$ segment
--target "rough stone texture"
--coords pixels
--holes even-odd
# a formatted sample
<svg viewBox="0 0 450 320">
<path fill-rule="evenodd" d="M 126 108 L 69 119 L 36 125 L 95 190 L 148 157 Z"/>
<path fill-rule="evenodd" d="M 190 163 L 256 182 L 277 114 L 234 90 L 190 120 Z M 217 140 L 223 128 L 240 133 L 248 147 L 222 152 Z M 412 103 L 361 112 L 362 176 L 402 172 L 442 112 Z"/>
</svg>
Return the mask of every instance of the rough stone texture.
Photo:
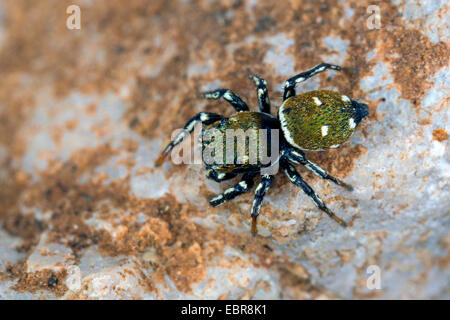
<svg viewBox="0 0 450 320">
<path fill-rule="evenodd" d="M 81 6 L 82 30 L 68 30 L 65 26 L 67 1 L 2 1 L 0 10 L 0 298 L 131 299 L 210 299 L 450 298 L 450 218 L 449 157 L 448 148 L 450 76 L 449 61 L 449 8 L 445 1 L 380 1 L 381 29 L 367 29 L 367 8 L 373 1 L 339 1 L 291 0 L 282 6 L 276 1 L 146 1 L 134 0 L 74 1 Z M 370 104 L 370 117 L 346 145 L 336 150 L 310 154 L 311 159 L 356 188 L 349 193 L 302 170 L 303 175 L 336 213 L 350 223 L 345 231 L 327 217 L 320 214 L 308 198 L 279 174 L 263 205 L 258 238 L 250 237 L 248 214 L 252 195 L 246 195 L 214 210 L 207 205 L 207 198 L 228 186 L 205 180 L 201 165 L 174 165 L 169 162 L 156 169 L 152 164 L 173 130 L 181 127 L 189 117 L 202 110 L 231 115 L 228 104 L 201 100 L 196 93 L 221 86 L 234 89 L 255 109 L 255 89 L 246 76 L 254 71 L 268 79 L 273 111 L 280 105 L 283 80 L 322 61 L 341 64 L 345 70 L 321 75 L 303 84 L 298 91 L 329 87 Z M 371 290 L 366 286 L 368 266 L 377 265 L 381 272 L 381 290 Z"/>
</svg>

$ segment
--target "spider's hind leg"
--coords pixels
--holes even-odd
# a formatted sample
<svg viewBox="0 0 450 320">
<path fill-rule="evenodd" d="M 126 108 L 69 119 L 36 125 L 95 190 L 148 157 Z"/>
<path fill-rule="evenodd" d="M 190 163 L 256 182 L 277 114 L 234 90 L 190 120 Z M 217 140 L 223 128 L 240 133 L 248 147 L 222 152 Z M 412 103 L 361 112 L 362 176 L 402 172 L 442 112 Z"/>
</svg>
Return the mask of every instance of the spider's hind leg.
<svg viewBox="0 0 450 320">
<path fill-rule="evenodd" d="M 253 74 L 248 77 L 256 84 L 257 88 L 257 95 L 259 103 L 259 107 L 260 111 L 266 113 L 270 114 L 270 102 L 268 94 L 267 83 L 267 81 L 258 75 L 257 74 Z"/>
<path fill-rule="evenodd" d="M 349 191 L 353 190 L 352 186 L 335 177 L 332 176 L 326 171 L 316 164 L 308 160 L 302 152 L 299 152 L 293 149 L 291 149 L 285 154 L 287 159 L 291 162 L 296 164 L 300 164 L 304 166 L 309 170 L 315 174 L 323 179 L 329 180 L 338 185 L 345 188 Z"/>
<path fill-rule="evenodd" d="M 291 164 L 283 160 L 282 166 L 285 173 L 288 177 L 292 183 L 301 188 L 305 193 L 307 195 L 311 198 L 317 207 L 324 212 L 331 218 L 341 225 L 341 226 L 346 227 L 347 225 L 344 220 L 343 220 L 338 217 L 327 207 L 323 201 L 306 182 L 305 182 L 301 176 Z"/>
<path fill-rule="evenodd" d="M 283 97 L 283 101 L 287 99 L 292 96 L 295 96 L 295 85 L 308 79 L 315 75 L 328 69 L 336 70 L 340 71 L 342 67 L 326 63 L 320 63 L 320 64 L 308 70 L 288 79 L 285 83 Z"/>
<path fill-rule="evenodd" d="M 205 125 L 211 124 L 215 122 L 224 118 L 224 117 L 218 114 L 206 112 L 200 112 L 193 117 L 188 121 L 184 127 L 184 130 L 180 131 L 174 139 L 169 143 L 155 162 L 155 166 L 160 166 L 164 161 L 167 156 L 172 150 L 174 147 L 182 142 L 186 136 L 193 132 L 196 124 L 200 122 Z"/>
</svg>

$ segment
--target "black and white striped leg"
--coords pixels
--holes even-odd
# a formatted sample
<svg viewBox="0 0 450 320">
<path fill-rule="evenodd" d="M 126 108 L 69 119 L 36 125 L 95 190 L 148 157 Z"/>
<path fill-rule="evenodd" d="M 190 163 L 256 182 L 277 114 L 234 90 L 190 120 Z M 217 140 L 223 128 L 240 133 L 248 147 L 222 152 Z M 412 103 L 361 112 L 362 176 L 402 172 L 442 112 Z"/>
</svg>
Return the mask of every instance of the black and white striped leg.
<svg viewBox="0 0 450 320">
<path fill-rule="evenodd" d="M 230 173 L 219 173 L 214 170 L 210 168 L 207 168 L 205 172 L 207 178 L 213 180 L 217 182 L 220 182 L 232 179 L 232 178 L 236 177 L 236 174 Z"/>
<path fill-rule="evenodd" d="M 240 195 L 247 192 L 252 188 L 254 183 L 253 180 L 255 176 L 255 173 L 245 173 L 239 183 L 233 187 L 226 189 L 223 193 L 216 196 L 210 199 L 209 202 L 211 206 L 215 207 L 220 205 L 227 201 L 231 200 Z"/>
<path fill-rule="evenodd" d="M 307 183 L 303 179 L 293 166 L 293 165 L 287 162 L 283 162 L 282 166 L 285 173 L 288 177 L 292 183 L 301 188 L 305 193 L 307 195 L 311 198 L 317 207 L 342 226 L 345 227 L 348 225 L 344 221 L 335 215 L 325 204 L 321 199 Z"/>
<path fill-rule="evenodd" d="M 257 223 L 256 225 L 258 215 L 259 215 L 263 199 L 267 191 L 274 180 L 274 176 L 272 175 L 263 175 L 262 178 L 255 191 L 255 196 L 252 205 L 251 213 L 252 221 L 252 228 L 251 232 L 255 235 L 257 232 Z"/>
<path fill-rule="evenodd" d="M 217 90 L 206 92 L 203 93 L 203 96 L 208 99 L 218 100 L 218 99 L 222 98 L 228 102 L 234 107 L 237 112 L 245 111 L 249 111 L 249 109 L 246 103 L 237 95 L 232 91 L 228 89 L 217 89 Z"/>
<path fill-rule="evenodd" d="M 223 116 L 214 113 L 204 112 L 200 112 L 193 117 L 188 121 L 184 127 L 184 130 L 180 131 L 174 139 L 168 144 L 159 157 L 155 162 L 155 166 L 160 166 L 164 161 L 166 157 L 171 151 L 175 146 L 182 142 L 185 137 L 192 133 L 194 129 L 196 124 L 200 122 L 205 125 L 213 123 L 224 118 Z"/>
<path fill-rule="evenodd" d="M 284 88 L 283 101 L 287 99 L 292 96 L 295 96 L 295 85 L 306 80 L 315 75 L 328 69 L 336 70 L 340 71 L 342 67 L 326 63 L 321 63 L 313 68 L 288 79 L 285 83 Z"/>
<path fill-rule="evenodd" d="M 291 148 L 285 155 L 288 160 L 293 163 L 302 165 L 315 174 L 320 177 L 331 181 L 338 185 L 343 187 L 350 191 L 354 188 L 350 185 L 337 178 L 332 176 L 326 171 L 316 164 L 308 160 L 305 156 L 303 152 L 297 151 Z"/>
<path fill-rule="evenodd" d="M 270 114 L 270 102 L 268 93 L 267 84 L 266 80 L 262 78 L 258 75 L 254 74 L 249 76 L 250 79 L 254 82 L 257 87 L 257 96 L 258 98 L 260 111 L 266 113 Z"/>
</svg>

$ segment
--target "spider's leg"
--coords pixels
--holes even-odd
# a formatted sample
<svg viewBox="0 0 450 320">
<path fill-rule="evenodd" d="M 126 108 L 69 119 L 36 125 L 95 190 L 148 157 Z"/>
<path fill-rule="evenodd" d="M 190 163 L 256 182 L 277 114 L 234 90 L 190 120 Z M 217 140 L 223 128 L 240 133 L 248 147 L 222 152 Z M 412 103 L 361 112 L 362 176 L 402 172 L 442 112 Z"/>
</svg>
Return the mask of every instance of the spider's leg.
<svg viewBox="0 0 450 320">
<path fill-rule="evenodd" d="M 220 205 L 227 201 L 231 200 L 240 195 L 249 191 L 253 186 L 253 180 L 256 174 L 254 173 L 245 173 L 239 183 L 232 187 L 227 189 L 222 193 L 210 199 L 209 202 L 211 206 L 215 207 Z"/>
<path fill-rule="evenodd" d="M 221 98 L 225 100 L 233 106 L 237 112 L 248 111 L 249 111 L 249 109 L 246 103 L 237 95 L 232 91 L 228 89 L 217 89 L 213 91 L 204 92 L 202 97 L 209 99 L 217 100 Z"/>
<path fill-rule="evenodd" d="M 307 183 L 303 179 L 293 166 L 293 165 L 287 162 L 283 162 L 282 166 L 285 173 L 288 177 L 292 183 L 301 188 L 305 193 L 307 195 L 312 199 L 317 207 L 342 226 L 345 227 L 348 225 L 344 221 L 335 215 L 325 204 L 321 199 Z"/>
<path fill-rule="evenodd" d="M 315 174 L 323 179 L 326 179 L 331 181 L 338 185 L 343 187 L 350 191 L 354 188 L 350 185 L 337 178 L 332 176 L 326 171 L 316 164 L 312 162 L 307 159 L 303 152 L 301 152 L 291 149 L 285 155 L 286 157 L 291 163 L 300 164 L 304 166 L 309 170 Z"/>
<path fill-rule="evenodd" d="M 194 129 L 196 124 L 200 122 L 205 125 L 213 123 L 224 118 L 223 116 L 214 113 L 204 112 L 200 112 L 193 117 L 188 121 L 184 127 L 184 130 L 180 131 L 174 139 L 169 143 L 161 154 L 155 162 L 155 166 L 160 166 L 164 161 L 166 157 L 171 151 L 175 146 L 182 142 L 185 137 L 192 133 Z"/>
<path fill-rule="evenodd" d="M 256 235 L 257 231 L 256 224 L 257 218 L 260 212 L 261 207 L 263 199 L 265 195 L 265 194 L 274 180 L 274 176 L 272 175 L 263 175 L 261 180 L 255 191 L 255 196 L 252 205 L 251 213 L 252 221 L 252 228 L 251 230 L 252 234 Z"/>
<path fill-rule="evenodd" d="M 262 78 L 258 75 L 254 74 L 249 76 L 250 79 L 254 82 L 257 87 L 257 96 L 258 98 L 260 111 L 266 113 L 270 114 L 270 102 L 268 94 L 267 84 L 266 80 Z"/>
<path fill-rule="evenodd" d="M 207 178 L 213 180 L 217 182 L 220 182 L 232 179 L 232 178 L 236 177 L 236 174 L 232 173 L 219 173 L 213 169 L 212 168 L 208 168 L 205 170 L 206 176 Z"/>
<path fill-rule="evenodd" d="M 283 101 L 287 99 L 292 96 L 295 96 L 295 85 L 306 80 L 315 75 L 328 69 L 336 70 L 340 71 L 342 67 L 326 63 L 320 63 L 320 64 L 308 70 L 288 79 L 285 83 L 284 88 Z"/>
</svg>

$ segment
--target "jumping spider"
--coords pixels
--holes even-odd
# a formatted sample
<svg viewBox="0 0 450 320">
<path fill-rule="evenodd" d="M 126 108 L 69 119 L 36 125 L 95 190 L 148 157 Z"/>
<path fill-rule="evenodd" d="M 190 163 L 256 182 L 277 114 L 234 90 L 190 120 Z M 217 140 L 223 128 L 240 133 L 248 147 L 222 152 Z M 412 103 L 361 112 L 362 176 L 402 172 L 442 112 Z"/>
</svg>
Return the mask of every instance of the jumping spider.
<svg viewBox="0 0 450 320">
<path fill-rule="evenodd" d="M 155 163 L 156 167 L 161 165 L 171 150 L 193 131 L 195 124 L 200 122 L 205 126 L 204 130 L 213 128 L 223 132 L 227 129 L 281 129 L 278 160 L 280 166 L 291 182 L 302 189 L 313 201 L 315 205 L 342 226 L 346 226 L 345 222 L 334 214 L 294 168 L 294 164 L 301 164 L 318 176 L 331 181 L 351 191 L 351 186 L 330 175 L 324 170 L 306 158 L 304 151 L 318 151 L 338 147 L 351 136 L 362 119 L 368 116 L 368 106 L 337 92 L 326 90 L 311 91 L 296 95 L 295 90 L 295 85 L 302 82 L 315 75 L 328 69 L 341 71 L 340 66 L 322 63 L 287 80 L 284 86 L 283 102 L 278 110 L 278 119 L 270 114 L 270 105 L 266 81 L 258 75 L 249 75 L 257 87 L 257 94 L 260 112 L 250 111 L 247 105 L 242 99 L 229 89 L 219 89 L 204 93 L 204 98 L 216 100 L 222 98 L 232 105 L 237 112 L 228 118 L 218 114 L 206 112 L 199 113 L 189 120 L 182 131 L 169 143 Z M 248 192 L 254 185 L 254 179 L 266 165 L 260 163 L 252 164 L 245 160 L 240 162 L 231 164 L 206 164 L 206 177 L 219 182 L 234 178 L 239 174 L 243 174 L 241 180 L 234 186 L 209 200 L 210 204 L 215 207 L 244 193 Z M 256 220 L 259 214 L 264 195 L 274 180 L 274 175 L 268 174 L 262 174 L 261 180 L 255 191 L 255 195 L 251 210 L 252 224 L 251 233 L 256 234 Z"/>
</svg>

